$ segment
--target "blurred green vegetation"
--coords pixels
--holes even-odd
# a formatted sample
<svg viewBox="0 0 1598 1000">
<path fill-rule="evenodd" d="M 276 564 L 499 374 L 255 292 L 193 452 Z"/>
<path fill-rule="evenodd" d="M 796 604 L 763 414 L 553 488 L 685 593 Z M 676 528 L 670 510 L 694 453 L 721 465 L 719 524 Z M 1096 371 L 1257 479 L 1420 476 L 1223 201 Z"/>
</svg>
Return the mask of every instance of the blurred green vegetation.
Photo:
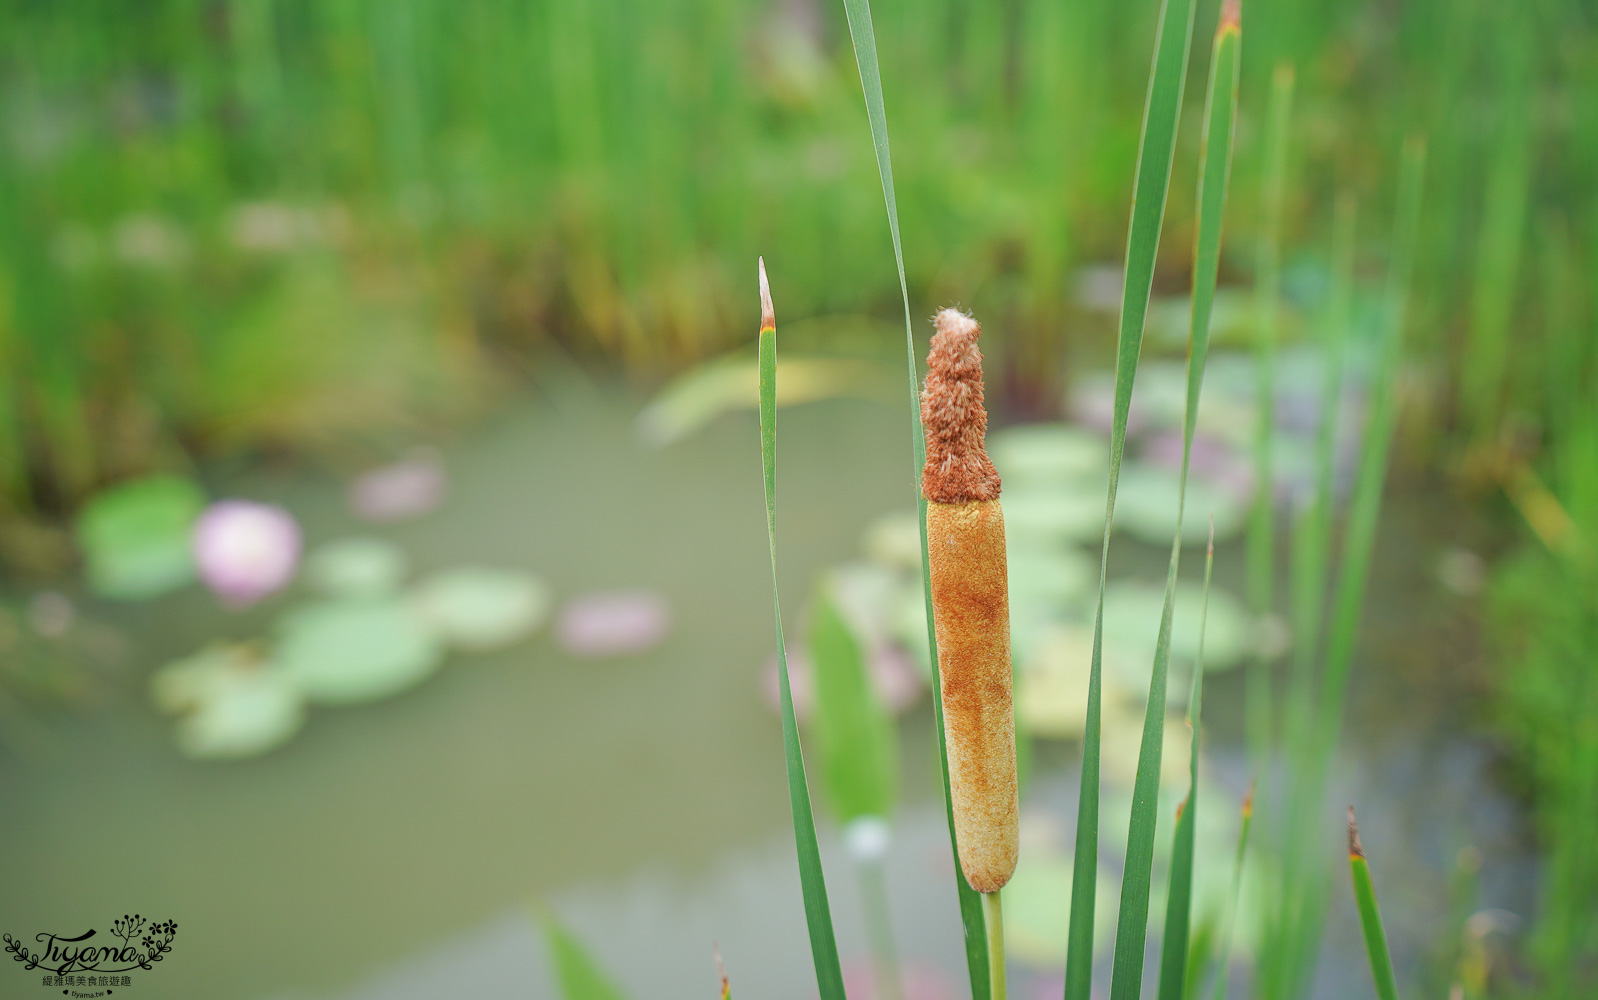
<svg viewBox="0 0 1598 1000">
<path fill-rule="evenodd" d="M 891 313 L 893 276 L 841 7 L 821 0 L 597 0 L 584 4 L 499 0 L 169 0 L 107 9 L 86 0 L 8 0 L 0 49 L 0 358 L 0 491 L 13 514 L 67 507 L 104 481 L 200 452 L 322 447 L 381 428 L 416 427 L 467 408 L 467 387 L 550 344 L 648 374 L 747 340 L 747 267 L 758 249 L 774 257 L 791 315 Z M 1429 414 L 1492 441 L 1503 418 L 1556 427 L 1570 400 L 1542 383 L 1590 373 L 1598 130 L 1598 32 L 1590 3 L 1313 3 L 1249 7 L 1235 201 L 1222 283 L 1247 281 L 1259 204 L 1260 117 L 1271 65 L 1291 59 L 1300 76 L 1294 189 L 1288 197 L 1288 294 L 1317 296 L 1334 193 L 1358 196 L 1377 221 L 1390 207 L 1389 163 L 1404 133 L 1425 130 L 1435 153 L 1420 251 L 1421 355 L 1433 360 Z M 1017 407 L 1045 408 L 1084 322 L 1075 267 L 1119 258 L 1155 4 L 879 0 L 875 5 L 913 300 L 982 302 Z M 1166 245 L 1188 246 L 1191 193 L 1177 185 Z M 1199 129 L 1187 127 L 1178 154 L 1191 168 Z M 1171 252 L 1164 267 L 1185 270 L 1187 254 Z"/>
</svg>

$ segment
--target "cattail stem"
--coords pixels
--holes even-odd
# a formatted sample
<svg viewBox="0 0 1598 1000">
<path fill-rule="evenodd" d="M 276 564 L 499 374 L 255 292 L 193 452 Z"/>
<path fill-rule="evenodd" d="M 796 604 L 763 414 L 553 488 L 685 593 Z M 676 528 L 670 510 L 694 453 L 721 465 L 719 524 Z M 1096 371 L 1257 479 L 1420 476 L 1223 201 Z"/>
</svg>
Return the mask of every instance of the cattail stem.
<svg viewBox="0 0 1598 1000">
<path fill-rule="evenodd" d="M 979 893 L 994 893 L 1010 880 L 1018 858 L 1018 795 L 1003 515 L 998 500 L 1000 480 L 984 449 L 986 423 L 977 322 L 959 311 L 945 310 L 938 314 L 921 403 L 927 448 L 922 487 L 927 503 L 928 560 L 957 851 L 966 882 Z"/>
<path fill-rule="evenodd" d="M 1002 917 L 1002 905 L 999 889 L 982 895 L 986 920 L 990 985 L 989 1000 L 1006 1000 L 1007 994 L 1004 939 Z"/>
</svg>

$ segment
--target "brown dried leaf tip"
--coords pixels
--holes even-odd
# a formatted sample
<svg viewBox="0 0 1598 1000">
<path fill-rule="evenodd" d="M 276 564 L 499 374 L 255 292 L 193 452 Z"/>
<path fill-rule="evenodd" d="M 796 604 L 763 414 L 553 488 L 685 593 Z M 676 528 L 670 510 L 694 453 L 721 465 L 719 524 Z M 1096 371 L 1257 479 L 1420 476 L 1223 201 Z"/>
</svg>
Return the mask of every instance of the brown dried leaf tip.
<svg viewBox="0 0 1598 1000">
<path fill-rule="evenodd" d="M 1225 0 L 1220 15 L 1218 27 L 1218 33 L 1227 29 L 1240 30 L 1240 0 Z"/>
<path fill-rule="evenodd" d="M 758 282 L 762 313 L 760 331 L 775 330 L 775 319 L 767 275 L 763 257 L 758 257 Z"/>
<path fill-rule="evenodd" d="M 1357 824 L 1353 807 L 1348 806 L 1348 844 L 1350 858 L 1366 858 L 1359 836 Z"/>
<path fill-rule="evenodd" d="M 928 357 L 928 372 L 921 395 L 921 412 L 926 442 L 926 458 L 922 481 L 923 494 L 929 501 L 954 504 L 998 499 L 1001 479 L 985 451 L 986 415 L 980 351 L 977 344 L 981 326 L 970 316 L 955 309 L 944 309 L 935 316 L 935 331 Z"/>
</svg>

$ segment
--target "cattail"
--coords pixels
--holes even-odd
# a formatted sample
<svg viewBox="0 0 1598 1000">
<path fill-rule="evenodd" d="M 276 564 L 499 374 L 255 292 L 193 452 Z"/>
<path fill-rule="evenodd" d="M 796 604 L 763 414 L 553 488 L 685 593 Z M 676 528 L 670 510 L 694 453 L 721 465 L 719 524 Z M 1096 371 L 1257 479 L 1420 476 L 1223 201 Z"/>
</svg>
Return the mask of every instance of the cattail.
<svg viewBox="0 0 1598 1000">
<path fill-rule="evenodd" d="M 978 322 L 955 309 L 939 312 L 920 403 L 927 451 L 921 484 L 927 507 L 930 580 L 957 851 L 966 881 L 977 892 L 994 893 L 1009 881 L 1018 859 L 1018 800 L 1004 525 L 999 501 L 1000 479 L 984 448 L 986 425 Z"/>
</svg>

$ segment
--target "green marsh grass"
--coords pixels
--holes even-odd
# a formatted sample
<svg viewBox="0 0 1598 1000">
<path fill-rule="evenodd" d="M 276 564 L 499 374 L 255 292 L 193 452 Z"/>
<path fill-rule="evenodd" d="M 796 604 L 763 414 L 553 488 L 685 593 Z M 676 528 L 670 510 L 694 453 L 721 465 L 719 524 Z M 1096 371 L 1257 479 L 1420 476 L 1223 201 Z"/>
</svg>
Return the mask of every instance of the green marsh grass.
<svg viewBox="0 0 1598 1000">
<path fill-rule="evenodd" d="M 770 554 L 784 752 L 800 879 L 818 990 L 822 1000 L 846 1000 L 796 719 L 784 641 L 777 581 L 775 470 L 776 466 L 776 325 L 764 260 L 759 261 L 759 286 L 762 312 L 758 351 L 760 400 L 759 416 L 766 516 Z"/>
<path fill-rule="evenodd" d="M 1254 785 L 1252 781 L 1241 807 L 1241 821 L 1230 886 L 1221 920 L 1221 926 L 1217 936 L 1215 988 L 1212 995 L 1217 1000 L 1227 1000 L 1230 975 L 1231 959 L 1245 864 L 1254 815 Z M 1189 996 L 1197 997 L 1199 983 L 1190 978 Z"/>
<path fill-rule="evenodd" d="M 1262 225 L 1256 258 L 1255 317 L 1256 398 L 1258 402 L 1254 439 L 1255 497 L 1248 524 L 1246 594 L 1251 612 L 1259 618 L 1270 612 L 1274 580 L 1273 460 L 1270 448 L 1274 433 L 1275 359 L 1281 311 L 1281 242 L 1287 183 L 1288 153 L 1296 75 L 1291 63 L 1277 64 L 1272 76 L 1264 149 Z M 1255 654 L 1248 667 L 1247 716 L 1252 765 L 1258 771 L 1266 766 L 1271 736 L 1272 697 L 1268 666 L 1262 655 Z"/>
<path fill-rule="evenodd" d="M 1263 931 L 1261 976 L 1264 997 L 1280 1000 L 1298 996 L 1309 980 L 1318 954 L 1328 894 L 1326 870 L 1320 850 L 1325 790 L 1342 726 L 1346 690 L 1355 648 L 1398 411 L 1398 380 L 1426 161 L 1424 141 L 1414 137 L 1404 144 L 1400 161 L 1389 262 L 1381 302 L 1374 368 L 1369 377 L 1369 410 L 1361 438 L 1360 457 L 1344 521 L 1335 584 L 1321 589 L 1331 595 L 1325 628 L 1306 632 L 1301 641 L 1324 635 L 1318 679 L 1305 675 L 1295 679 L 1295 703 L 1288 707 L 1296 727 L 1282 736 L 1288 770 L 1282 803 L 1272 811 L 1281 884 Z M 1301 547 L 1313 570 L 1323 561 L 1306 543 Z M 1335 400 L 1324 399 L 1322 421 L 1335 419 Z M 1332 567 L 1323 565 L 1323 579 L 1331 580 Z"/>
<path fill-rule="evenodd" d="M 1117 343 L 1108 487 L 1089 682 L 1075 844 L 1064 991 L 1065 1000 L 1086 1000 L 1091 995 L 1099 828 L 1104 606 L 1109 548 L 1116 493 L 1124 451 L 1131 400 L 1169 186 L 1194 18 L 1192 0 L 1162 0 L 1142 126 L 1123 274 L 1123 291 Z"/>
<path fill-rule="evenodd" d="M 1194 666 L 1187 719 L 1191 732 L 1189 783 L 1188 792 L 1177 814 L 1167 897 L 1166 919 L 1161 940 L 1160 974 L 1156 996 L 1163 1000 L 1179 1000 L 1186 996 L 1195 996 L 1201 971 L 1207 961 L 1197 935 L 1190 938 L 1192 885 L 1195 860 L 1195 828 L 1198 797 L 1198 770 L 1202 708 L 1203 649 L 1208 613 L 1208 600 L 1214 560 L 1214 531 L 1212 519 L 1206 555 L 1198 650 Z"/>
<path fill-rule="evenodd" d="M 1353 807 L 1348 807 L 1348 856 L 1354 895 L 1359 913 L 1364 942 L 1371 967 L 1378 1000 L 1398 1000 L 1399 996 L 1385 932 L 1379 909 L 1373 880 L 1367 858 L 1360 840 Z"/>
<path fill-rule="evenodd" d="M 912 440 L 912 486 L 917 502 L 924 605 L 934 693 L 940 690 L 938 649 L 933 621 L 932 596 L 928 550 L 927 503 L 919 484 L 925 457 L 925 442 L 920 410 L 921 386 L 900 229 L 880 69 L 869 0 L 843 0 L 862 87 L 874 152 L 888 219 L 903 306 Z M 941 698 L 933 696 L 937 750 L 958 902 L 962 921 L 967 969 L 973 1000 L 996 1000 L 990 995 L 995 977 L 1002 981 L 1003 969 L 990 966 L 994 938 L 987 929 L 983 902 L 962 876 L 955 844 L 955 828 Z"/>
<path fill-rule="evenodd" d="M 1210 338 L 1210 324 L 1218 267 L 1236 114 L 1241 30 L 1236 2 L 1223 6 L 1212 49 L 1198 184 L 1199 194 L 1194 258 L 1181 467 L 1179 472 L 1175 525 L 1134 786 L 1111 984 L 1110 1000 L 1136 1000 L 1141 995 L 1158 812 L 1158 799 L 1167 698 L 1167 683 L 1188 476 Z M 1187 963 L 1187 925 L 1178 913 L 1177 939 L 1168 943 L 1173 958 L 1161 968 L 1161 1000 L 1175 1000 L 1182 995 Z M 1192 879 L 1192 848 L 1190 831 L 1184 859 L 1181 844 L 1173 861 L 1172 889 L 1180 912 L 1189 909 L 1190 886 L 1181 886 L 1180 878 Z M 1189 825 L 1196 810 L 1196 756 L 1187 809 Z M 1195 679 L 1203 672 L 1195 666 Z"/>
</svg>

